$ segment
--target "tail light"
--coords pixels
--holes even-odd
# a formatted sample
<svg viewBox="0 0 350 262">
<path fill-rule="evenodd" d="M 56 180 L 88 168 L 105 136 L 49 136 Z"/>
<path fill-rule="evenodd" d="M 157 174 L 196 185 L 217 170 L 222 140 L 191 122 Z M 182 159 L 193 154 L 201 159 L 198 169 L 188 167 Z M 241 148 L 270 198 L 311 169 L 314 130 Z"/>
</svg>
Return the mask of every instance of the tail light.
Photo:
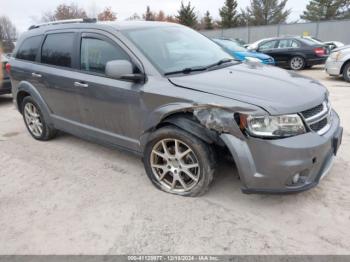
<svg viewBox="0 0 350 262">
<path fill-rule="evenodd" d="M 6 63 L 6 67 L 5 65 L 6 71 L 9 75 L 11 70 L 11 65 L 8 63 Z"/>
<path fill-rule="evenodd" d="M 325 48 L 321 47 L 317 47 L 319 48 L 315 48 L 314 51 L 317 56 L 323 56 L 327 53 L 326 52 Z"/>
</svg>

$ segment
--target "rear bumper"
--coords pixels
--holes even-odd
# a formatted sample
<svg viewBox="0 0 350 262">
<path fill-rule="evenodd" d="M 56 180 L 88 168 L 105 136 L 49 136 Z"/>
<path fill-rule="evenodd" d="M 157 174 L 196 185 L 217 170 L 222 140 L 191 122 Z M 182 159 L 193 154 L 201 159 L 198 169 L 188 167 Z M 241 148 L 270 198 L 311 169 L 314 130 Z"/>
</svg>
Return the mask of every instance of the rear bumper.
<svg viewBox="0 0 350 262">
<path fill-rule="evenodd" d="M 4 94 L 8 94 L 11 93 L 11 83 L 10 79 L 7 79 L 0 81 L 0 95 Z"/>
<path fill-rule="evenodd" d="M 325 64 L 326 61 L 328 57 L 319 57 L 317 58 L 313 58 L 309 59 L 308 58 L 306 62 L 308 66 L 312 66 L 316 65 Z"/>
<path fill-rule="evenodd" d="M 274 140 L 268 140 L 249 137 L 244 141 L 226 133 L 220 136 L 229 149 L 236 163 L 242 183 L 242 191 L 245 193 L 293 193 L 307 190 L 317 185 L 322 177 L 326 175 L 331 167 L 337 150 L 341 142 L 342 132 L 339 118 L 334 111 L 332 126 L 328 132 L 321 136 L 316 133 L 311 132 L 301 135 L 289 138 Z M 293 183 L 293 177 L 299 173 L 299 180 Z"/>
</svg>

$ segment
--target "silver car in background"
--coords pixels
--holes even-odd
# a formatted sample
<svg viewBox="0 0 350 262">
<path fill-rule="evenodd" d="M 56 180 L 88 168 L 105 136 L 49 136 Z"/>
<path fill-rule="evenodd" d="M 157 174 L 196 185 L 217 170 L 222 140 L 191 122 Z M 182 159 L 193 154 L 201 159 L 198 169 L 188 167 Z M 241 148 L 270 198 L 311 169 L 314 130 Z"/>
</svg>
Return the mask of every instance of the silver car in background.
<svg viewBox="0 0 350 262">
<path fill-rule="evenodd" d="M 344 79 L 348 82 L 350 82 L 350 45 L 349 45 L 333 50 L 331 54 L 328 58 L 326 62 L 325 69 L 328 74 L 332 76 L 338 76 L 342 75 Z"/>
</svg>

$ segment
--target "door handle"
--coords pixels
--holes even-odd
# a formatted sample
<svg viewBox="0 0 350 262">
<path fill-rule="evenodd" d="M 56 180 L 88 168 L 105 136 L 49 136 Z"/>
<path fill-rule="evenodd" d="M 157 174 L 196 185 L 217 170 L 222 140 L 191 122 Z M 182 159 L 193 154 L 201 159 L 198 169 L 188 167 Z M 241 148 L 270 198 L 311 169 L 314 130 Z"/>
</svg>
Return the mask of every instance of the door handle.
<svg viewBox="0 0 350 262">
<path fill-rule="evenodd" d="M 32 77 L 39 78 L 43 77 L 41 76 L 43 75 L 39 74 L 33 72 L 32 75 Z"/>
<path fill-rule="evenodd" d="M 85 83 L 79 82 L 74 82 L 74 86 L 77 87 L 82 87 L 87 88 L 89 85 Z"/>
</svg>

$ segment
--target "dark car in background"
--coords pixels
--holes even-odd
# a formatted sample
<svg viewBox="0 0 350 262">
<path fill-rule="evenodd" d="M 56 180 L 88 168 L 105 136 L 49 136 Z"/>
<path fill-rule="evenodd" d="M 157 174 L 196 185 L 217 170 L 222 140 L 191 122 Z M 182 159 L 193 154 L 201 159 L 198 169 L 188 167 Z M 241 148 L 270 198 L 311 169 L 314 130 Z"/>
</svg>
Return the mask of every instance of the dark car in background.
<svg viewBox="0 0 350 262">
<path fill-rule="evenodd" d="M 260 42 L 256 47 L 256 51 L 264 53 L 273 57 L 277 66 L 285 67 L 289 68 L 293 70 L 300 70 L 311 67 L 315 65 L 324 64 L 327 59 L 329 54 L 329 50 L 326 45 L 321 43 L 317 43 L 307 38 L 301 37 L 280 37 L 276 38 L 271 38 L 267 40 Z"/>
<path fill-rule="evenodd" d="M 6 65 L 8 61 L 9 55 L 3 54 L 1 54 L 0 57 L 1 67 L 2 73 L 0 73 L 0 95 L 7 94 L 11 93 L 11 82 L 9 77 L 6 71 Z"/>
</svg>

